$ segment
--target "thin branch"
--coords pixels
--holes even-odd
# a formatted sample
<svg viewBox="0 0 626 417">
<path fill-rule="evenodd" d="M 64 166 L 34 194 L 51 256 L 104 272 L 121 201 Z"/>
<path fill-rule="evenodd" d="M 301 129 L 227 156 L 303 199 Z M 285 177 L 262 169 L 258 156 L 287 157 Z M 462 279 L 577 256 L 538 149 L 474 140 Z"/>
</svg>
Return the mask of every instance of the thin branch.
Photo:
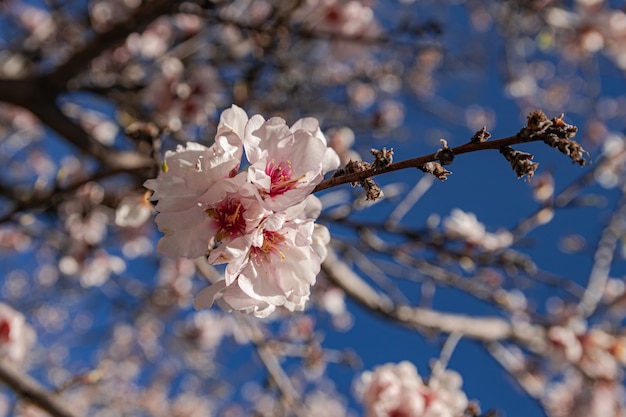
<svg viewBox="0 0 626 417">
<path fill-rule="evenodd" d="M 446 142 L 442 139 L 443 148 L 431 154 L 382 166 L 363 164 L 366 169 L 338 170 L 333 177 L 319 183 L 313 192 L 317 192 L 346 183 L 360 183 L 374 176 L 406 168 L 424 168 L 427 163 L 438 161 L 443 165 L 449 165 L 457 155 L 490 149 L 508 150 L 504 153 L 519 177 L 526 175 L 531 176 L 538 163 L 529 162 L 533 155 L 513 150 L 511 145 L 537 141 L 542 141 L 570 157 L 575 162 L 582 166 L 587 162 L 588 154 L 580 145 L 571 139 L 577 133 L 577 127 L 568 124 L 563 121 L 562 116 L 549 120 L 543 112 L 539 110 L 528 115 L 528 121 L 526 126 L 513 136 L 491 141 L 486 140 L 491 136 L 484 128 L 477 132 L 468 143 L 454 148 L 448 148 Z M 441 179 L 445 179 L 445 175 L 450 173 L 443 169 L 444 173 L 439 175 L 432 171 L 428 171 Z"/>
<path fill-rule="evenodd" d="M 429 162 L 438 161 L 437 153 L 431 153 L 431 154 L 393 163 L 384 168 L 372 168 L 362 171 L 329 178 L 319 183 L 313 192 L 317 192 L 340 185 L 348 183 L 357 183 L 367 178 L 403 169 L 412 168 L 419 168 Z M 529 140 L 520 138 L 518 134 L 506 138 L 480 143 L 467 143 L 451 149 L 454 155 L 460 155 L 466 153 L 492 149 L 498 150 L 503 147 L 521 143 L 529 142 Z M 536 138 L 531 141 L 541 140 L 541 138 Z"/>
<path fill-rule="evenodd" d="M 58 399 L 48 391 L 41 386 L 37 381 L 26 374 L 21 372 L 12 365 L 4 361 L 0 361 L 0 380 L 13 390 L 16 394 L 47 412 L 54 417 L 78 417 L 71 411 Z"/>
<path fill-rule="evenodd" d="M 626 225 L 623 223 L 626 218 L 626 182 L 622 187 L 620 200 L 616 209 L 612 215 L 608 225 L 604 229 L 594 255 L 594 262 L 585 291 L 577 307 L 578 312 L 587 317 L 591 315 L 595 310 L 602 297 L 609 275 L 618 242 L 626 232 Z"/>
<path fill-rule="evenodd" d="M 544 329 L 536 325 L 509 322 L 501 318 L 495 317 L 473 317 L 465 315 L 439 312 L 428 309 L 404 305 L 396 305 L 388 298 L 372 288 L 347 265 L 340 260 L 330 247 L 328 255 L 322 266 L 323 271 L 333 283 L 341 288 L 356 301 L 372 311 L 394 320 L 401 324 L 431 332 L 462 335 L 467 338 L 488 342 L 495 341 L 514 340 L 518 341 L 534 351 L 545 351 Z"/>
</svg>

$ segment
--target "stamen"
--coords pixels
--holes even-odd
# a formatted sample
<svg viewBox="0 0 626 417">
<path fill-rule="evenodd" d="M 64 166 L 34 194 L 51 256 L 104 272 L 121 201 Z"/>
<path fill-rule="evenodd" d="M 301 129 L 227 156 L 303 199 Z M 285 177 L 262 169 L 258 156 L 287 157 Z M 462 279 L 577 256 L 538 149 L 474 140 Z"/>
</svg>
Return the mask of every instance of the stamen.
<svg viewBox="0 0 626 417">
<path fill-rule="evenodd" d="M 221 202 L 217 207 L 207 209 L 206 211 L 209 216 L 213 218 L 218 227 L 218 231 L 216 235 L 216 240 L 221 241 L 225 236 L 232 238 L 240 236 L 244 234 L 246 229 L 246 222 L 243 216 L 245 209 L 239 200 L 229 198 Z"/>
<path fill-rule="evenodd" d="M 296 188 L 299 181 L 305 177 L 305 174 L 295 178 L 292 178 L 294 171 L 291 164 L 291 161 L 282 159 L 280 163 L 276 164 L 275 160 L 273 159 L 266 164 L 266 174 L 270 176 L 271 182 L 270 191 L 265 193 L 271 197 L 283 194 L 288 191 Z"/>
</svg>

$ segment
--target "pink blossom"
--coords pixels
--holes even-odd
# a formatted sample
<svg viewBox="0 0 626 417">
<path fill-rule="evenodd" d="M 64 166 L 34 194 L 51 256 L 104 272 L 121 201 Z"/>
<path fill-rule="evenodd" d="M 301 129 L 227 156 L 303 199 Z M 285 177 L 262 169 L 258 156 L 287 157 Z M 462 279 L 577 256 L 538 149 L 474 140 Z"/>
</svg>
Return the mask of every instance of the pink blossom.
<svg viewBox="0 0 626 417">
<path fill-rule="evenodd" d="M 322 260 L 321 256 L 325 256 L 320 247 L 326 240 L 327 235 L 320 229 L 316 230 L 312 219 L 305 219 L 307 208 L 312 204 L 300 204 L 301 212 L 290 212 L 296 217 L 288 218 L 285 213 L 278 213 L 267 217 L 254 232 L 234 241 L 223 250 L 219 248 L 219 256 L 210 255 L 209 263 L 228 262 L 225 272 L 225 279 L 202 291 L 196 298 L 194 303 L 197 308 L 209 307 L 217 300 L 221 298 L 226 308 L 252 313 L 259 317 L 265 317 L 281 306 L 291 311 L 303 310 L 310 294 L 310 287 L 315 284 Z M 314 246 L 314 239 L 319 240 Z M 311 195 L 309 199 L 317 199 Z"/>
<path fill-rule="evenodd" d="M 444 371 L 432 376 L 426 385 L 422 380 L 413 364 L 406 361 L 397 364 L 389 363 L 378 367 L 371 371 L 367 371 L 362 374 L 360 382 L 360 388 L 362 400 L 365 406 L 367 417 L 458 417 L 462 415 L 468 403 L 466 396 L 461 389 L 462 379 L 458 373 L 448 370 Z"/>
<path fill-rule="evenodd" d="M 266 208 L 277 211 L 283 210 L 304 200 L 322 179 L 325 173 L 339 166 L 339 158 L 334 150 L 327 146 L 326 139 L 320 129 L 317 120 L 310 118 L 300 119 L 290 129 L 282 118 L 272 118 L 264 123 L 256 130 L 244 139 L 244 145 L 247 158 L 251 164 L 248 170 L 248 180 L 257 186 L 259 191 L 259 197 Z"/>
<path fill-rule="evenodd" d="M 329 147 L 317 121 L 311 118 L 300 119 L 290 129 L 282 118 L 266 120 L 258 114 L 249 118 L 244 110 L 234 105 L 222 113 L 213 146 L 209 147 L 193 143 L 166 154 L 163 172 L 155 179 L 146 181 L 145 186 L 154 191 L 151 200 L 156 201 L 158 228 L 164 235 L 157 247 L 167 256 L 194 258 L 206 255 L 210 265 L 227 263 L 223 280 L 202 291 L 195 299 L 196 308 L 209 307 L 217 300 L 224 308 L 245 311 L 263 318 L 280 306 L 290 310 L 303 310 L 327 252 L 330 236 L 326 227 L 314 224 L 322 209 L 321 202 L 310 194 L 326 172 L 339 166 L 339 159 L 335 151 Z M 243 150 L 250 165 L 245 170 L 239 171 Z"/>
<path fill-rule="evenodd" d="M 24 315 L 3 303 L 0 303 L 0 360 L 5 359 L 14 363 L 21 363 L 25 358 L 28 351 L 35 342 L 36 338 L 36 334 L 31 326 L 26 323 Z"/>
<path fill-rule="evenodd" d="M 215 231 L 214 218 L 207 213 L 207 207 L 201 203 L 201 197 L 216 186 L 222 195 L 227 194 L 228 186 L 235 187 L 232 180 L 228 185 L 223 183 L 239 167 L 241 150 L 235 139 L 222 136 L 217 139 L 215 144 L 209 148 L 195 143 L 188 143 L 186 147 L 179 146 L 175 152 L 166 152 L 164 169 L 157 178 L 146 181 L 144 186 L 154 191 L 150 201 L 158 200 L 156 208 L 159 213 L 155 219 L 160 229 L 165 235 L 159 242 L 158 247 L 161 252 L 172 257 L 181 257 L 196 258 L 206 253 L 210 240 L 214 237 Z"/>
</svg>

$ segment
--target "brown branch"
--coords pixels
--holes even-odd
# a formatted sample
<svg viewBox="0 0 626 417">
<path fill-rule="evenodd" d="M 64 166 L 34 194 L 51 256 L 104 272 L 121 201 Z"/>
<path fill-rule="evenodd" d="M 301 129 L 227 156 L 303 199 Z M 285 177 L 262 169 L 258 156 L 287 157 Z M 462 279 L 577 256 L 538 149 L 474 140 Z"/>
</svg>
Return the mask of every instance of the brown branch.
<svg viewBox="0 0 626 417">
<path fill-rule="evenodd" d="M 419 168 L 429 162 L 437 161 L 436 152 L 431 154 L 393 163 L 384 168 L 373 168 L 366 170 L 329 178 L 321 182 L 313 191 L 316 192 L 347 183 L 358 183 L 364 179 L 390 172 L 410 168 Z M 455 156 L 467 153 L 492 149 L 498 150 L 503 147 L 526 142 L 542 140 L 541 136 L 531 140 L 520 138 L 518 134 L 506 138 L 480 143 L 467 143 L 451 149 Z"/>
<path fill-rule="evenodd" d="M 449 165 L 457 155 L 490 149 L 502 150 L 507 149 L 512 145 L 537 141 L 542 141 L 570 157 L 575 162 L 582 166 L 587 162 L 588 154 L 581 146 L 571 139 L 577 133 L 577 128 L 564 122 L 561 115 L 550 120 L 542 111 L 538 110 L 529 114 L 527 124 L 516 135 L 496 140 L 488 141 L 490 135 L 485 128 L 478 131 L 471 139 L 469 143 L 453 148 L 448 148 L 446 142 L 442 140 L 443 149 L 431 154 L 394 163 L 385 166 L 367 165 L 368 169 L 358 170 L 341 170 L 339 174 L 319 183 L 313 192 L 317 192 L 346 183 L 362 183 L 371 177 L 385 173 L 408 168 L 416 168 L 421 169 L 429 162 L 439 161 L 443 165 Z M 532 176 L 537 164 L 532 162 L 535 168 L 519 171 L 514 160 L 511 165 L 519 176 L 526 175 Z M 440 175 L 428 170 L 440 179 L 445 179 L 445 174 Z M 530 160 L 533 155 L 525 154 L 524 159 Z"/>
<path fill-rule="evenodd" d="M 95 140 L 82 128 L 61 111 L 56 102 L 57 95 L 56 87 L 50 84 L 43 78 L 13 80 L 0 79 L 0 101 L 7 102 L 24 108 L 33 113 L 42 123 L 46 125 L 81 152 L 94 158 L 109 168 L 127 170 L 150 169 L 154 163 L 150 157 L 131 151 L 120 151 L 106 146 Z"/>
<path fill-rule="evenodd" d="M 21 372 L 12 365 L 5 361 L 0 361 L 0 380 L 9 387 L 19 396 L 44 410 L 54 417 L 76 417 L 78 416 L 68 409 L 65 404 L 45 389 L 34 379 L 25 373 Z"/>
</svg>

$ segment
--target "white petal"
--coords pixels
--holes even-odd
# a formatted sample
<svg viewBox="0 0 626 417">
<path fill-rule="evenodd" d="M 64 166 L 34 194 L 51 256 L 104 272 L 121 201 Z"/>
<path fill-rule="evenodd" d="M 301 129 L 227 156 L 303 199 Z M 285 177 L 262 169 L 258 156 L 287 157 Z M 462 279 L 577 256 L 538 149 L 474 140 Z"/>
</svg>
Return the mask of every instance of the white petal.
<svg viewBox="0 0 626 417">
<path fill-rule="evenodd" d="M 194 309 L 199 310 L 205 308 L 210 308 L 214 303 L 218 299 L 222 297 L 222 293 L 226 287 L 226 284 L 224 280 L 222 280 L 203 289 L 195 296 L 194 301 Z"/>
</svg>

